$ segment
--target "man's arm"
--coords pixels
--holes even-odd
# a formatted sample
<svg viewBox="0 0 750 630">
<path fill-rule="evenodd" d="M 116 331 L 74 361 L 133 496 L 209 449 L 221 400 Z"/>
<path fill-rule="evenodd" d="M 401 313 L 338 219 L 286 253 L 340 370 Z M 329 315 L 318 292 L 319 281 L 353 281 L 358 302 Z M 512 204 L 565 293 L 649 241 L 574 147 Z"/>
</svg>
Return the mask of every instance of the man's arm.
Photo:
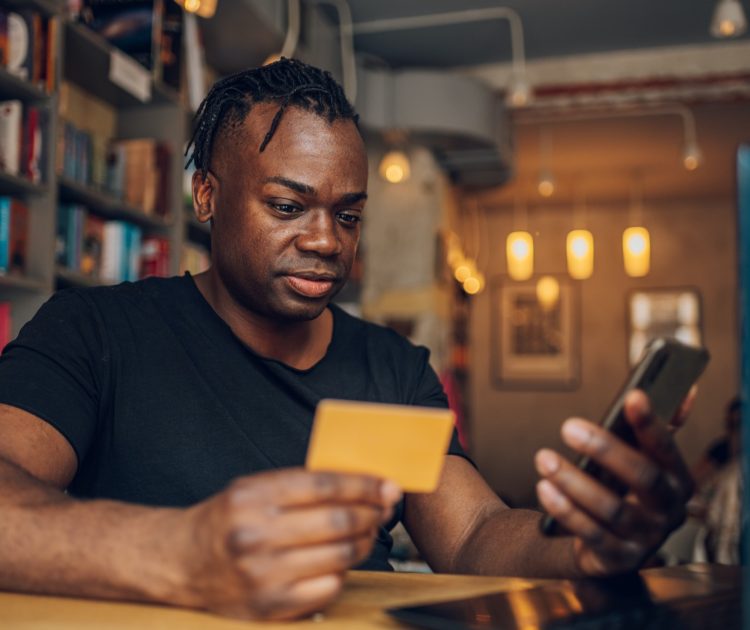
<svg viewBox="0 0 750 630">
<path fill-rule="evenodd" d="M 438 491 L 429 495 L 408 495 L 405 502 L 405 525 L 429 564 L 438 571 L 542 577 L 569 577 L 618 573 L 637 568 L 685 518 L 685 503 L 692 493 L 692 481 L 668 427 L 663 426 L 650 414 L 646 397 L 640 391 L 629 394 L 626 406 L 626 416 L 638 439 L 641 450 L 636 450 L 597 426 L 582 420 L 569 420 L 563 426 L 563 438 L 574 450 L 587 455 L 622 479 L 631 490 L 625 498 L 620 498 L 554 451 L 544 450 L 537 453 L 536 466 L 542 477 L 537 489 L 541 503 L 573 536 L 546 538 L 539 529 L 539 512 L 510 509 L 501 502 L 471 466 L 459 457 L 448 456 Z"/>
<path fill-rule="evenodd" d="M 73 478 L 77 464 L 75 453 L 65 438 L 46 422 L 19 409 L 0 404 L 0 589 L 76 596 L 159 602 L 206 609 L 236 617 L 278 619 L 297 617 L 320 609 L 339 593 L 345 571 L 368 557 L 377 527 L 400 497 L 395 486 L 368 477 L 335 475 L 294 470 L 276 471 L 238 479 L 224 491 L 189 509 L 152 508 L 104 500 L 79 501 L 62 492 Z"/>
</svg>

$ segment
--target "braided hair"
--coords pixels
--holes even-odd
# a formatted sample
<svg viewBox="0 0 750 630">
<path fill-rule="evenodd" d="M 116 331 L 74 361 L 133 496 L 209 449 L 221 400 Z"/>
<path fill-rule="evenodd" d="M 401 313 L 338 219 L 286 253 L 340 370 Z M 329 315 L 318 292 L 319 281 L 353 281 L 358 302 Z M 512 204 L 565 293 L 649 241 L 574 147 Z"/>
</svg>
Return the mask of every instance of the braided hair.
<svg viewBox="0 0 750 630">
<path fill-rule="evenodd" d="M 353 107 L 347 100 L 342 88 L 328 72 L 293 59 L 282 58 L 276 62 L 263 67 L 247 69 L 224 78 L 215 83 L 196 112 L 194 132 L 186 149 L 185 155 L 192 151 L 186 167 L 192 162 L 198 171 L 205 175 L 209 169 L 214 143 L 218 133 L 241 125 L 255 103 L 278 102 L 279 107 L 264 138 L 259 147 L 259 152 L 263 152 L 273 136 L 287 107 L 294 106 L 325 118 L 330 122 L 339 119 L 350 119 L 357 125 L 358 117 Z"/>
</svg>

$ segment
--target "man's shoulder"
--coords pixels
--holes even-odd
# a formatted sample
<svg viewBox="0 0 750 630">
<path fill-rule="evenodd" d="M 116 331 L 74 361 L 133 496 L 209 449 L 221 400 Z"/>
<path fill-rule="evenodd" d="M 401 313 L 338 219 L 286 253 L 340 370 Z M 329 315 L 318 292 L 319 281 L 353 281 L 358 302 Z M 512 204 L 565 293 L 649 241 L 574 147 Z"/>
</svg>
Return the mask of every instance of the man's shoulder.
<svg viewBox="0 0 750 630">
<path fill-rule="evenodd" d="M 71 301 L 76 299 L 93 304 L 102 305 L 112 302 L 131 301 L 138 301 L 145 297 L 164 298 L 168 299 L 175 296 L 183 289 L 188 276 L 174 276 L 166 278 L 151 277 L 133 282 L 128 281 L 113 285 L 104 285 L 92 287 L 78 287 L 66 289 L 59 291 L 52 297 L 56 300 Z"/>
</svg>

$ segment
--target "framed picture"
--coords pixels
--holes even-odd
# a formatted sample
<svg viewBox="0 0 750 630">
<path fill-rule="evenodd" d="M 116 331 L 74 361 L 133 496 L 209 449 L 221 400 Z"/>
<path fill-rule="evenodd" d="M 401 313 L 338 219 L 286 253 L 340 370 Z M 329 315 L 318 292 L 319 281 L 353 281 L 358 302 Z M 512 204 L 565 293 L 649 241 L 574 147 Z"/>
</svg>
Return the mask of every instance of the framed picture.
<svg viewBox="0 0 750 630">
<path fill-rule="evenodd" d="M 631 366 L 637 363 L 646 344 L 653 338 L 662 336 L 675 338 L 687 344 L 699 346 L 703 344 L 702 325 L 702 311 L 700 294 L 695 288 L 689 287 L 681 288 L 635 290 L 628 295 L 627 311 L 629 331 L 628 340 L 628 357 Z"/>
<path fill-rule="evenodd" d="M 496 280 L 492 285 L 492 332 L 491 367 L 495 386 L 501 389 L 575 389 L 579 384 L 579 304 L 577 287 L 566 275 L 544 276 L 547 292 L 538 284 L 542 281 L 515 282 L 510 280 Z"/>
</svg>

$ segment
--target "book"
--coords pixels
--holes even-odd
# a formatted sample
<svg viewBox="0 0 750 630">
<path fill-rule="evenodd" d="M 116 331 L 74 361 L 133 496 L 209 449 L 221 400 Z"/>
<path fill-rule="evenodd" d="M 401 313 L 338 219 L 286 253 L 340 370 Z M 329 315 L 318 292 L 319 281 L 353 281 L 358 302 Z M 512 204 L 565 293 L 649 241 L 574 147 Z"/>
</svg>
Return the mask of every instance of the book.
<svg viewBox="0 0 750 630">
<path fill-rule="evenodd" d="M 11 340 L 12 321 L 11 320 L 11 302 L 4 301 L 0 303 L 0 352 L 2 352 Z"/>
<path fill-rule="evenodd" d="M 23 113 L 23 120 L 21 150 L 21 156 L 20 173 L 34 183 L 40 183 L 42 180 L 42 172 L 41 168 L 43 147 L 42 142 L 42 117 L 38 107 L 32 105 L 26 107 Z"/>
<path fill-rule="evenodd" d="M 20 154 L 22 131 L 22 116 L 23 108 L 20 100 L 10 100 L 0 102 L 0 170 L 13 175 L 18 175 L 20 170 Z"/>
<path fill-rule="evenodd" d="M 29 212 L 27 207 L 20 199 L 11 199 L 10 206 L 10 225 L 8 246 L 9 250 L 8 254 L 9 270 L 12 273 L 25 274 L 27 270 L 27 253 Z"/>
<path fill-rule="evenodd" d="M 121 221 L 109 221 L 104 224 L 103 237 L 102 256 L 100 278 L 104 281 L 110 283 L 116 283 L 122 281 L 125 271 L 124 267 L 125 255 L 125 236 L 126 224 Z"/>
<path fill-rule="evenodd" d="M 82 245 L 80 269 L 81 273 L 94 277 L 99 276 L 101 270 L 105 220 L 88 212 L 84 222 L 84 232 Z"/>
<path fill-rule="evenodd" d="M 155 236 L 147 236 L 142 240 L 140 277 L 144 278 L 152 276 L 163 277 L 167 277 L 170 275 L 169 264 L 169 258 L 170 246 L 167 238 Z"/>
<path fill-rule="evenodd" d="M 8 65 L 8 11 L 4 8 L 0 8 L 0 65 L 5 69 Z"/>
<path fill-rule="evenodd" d="M 12 11 L 7 14 L 7 22 L 8 58 L 6 67 L 9 73 L 21 79 L 31 81 L 33 69 L 34 30 L 33 25 L 33 12 L 27 8 L 18 12 Z"/>
<path fill-rule="evenodd" d="M 11 212 L 11 197 L 4 196 L 0 198 L 0 274 L 6 274 L 10 269 L 10 262 L 9 255 Z"/>
</svg>

